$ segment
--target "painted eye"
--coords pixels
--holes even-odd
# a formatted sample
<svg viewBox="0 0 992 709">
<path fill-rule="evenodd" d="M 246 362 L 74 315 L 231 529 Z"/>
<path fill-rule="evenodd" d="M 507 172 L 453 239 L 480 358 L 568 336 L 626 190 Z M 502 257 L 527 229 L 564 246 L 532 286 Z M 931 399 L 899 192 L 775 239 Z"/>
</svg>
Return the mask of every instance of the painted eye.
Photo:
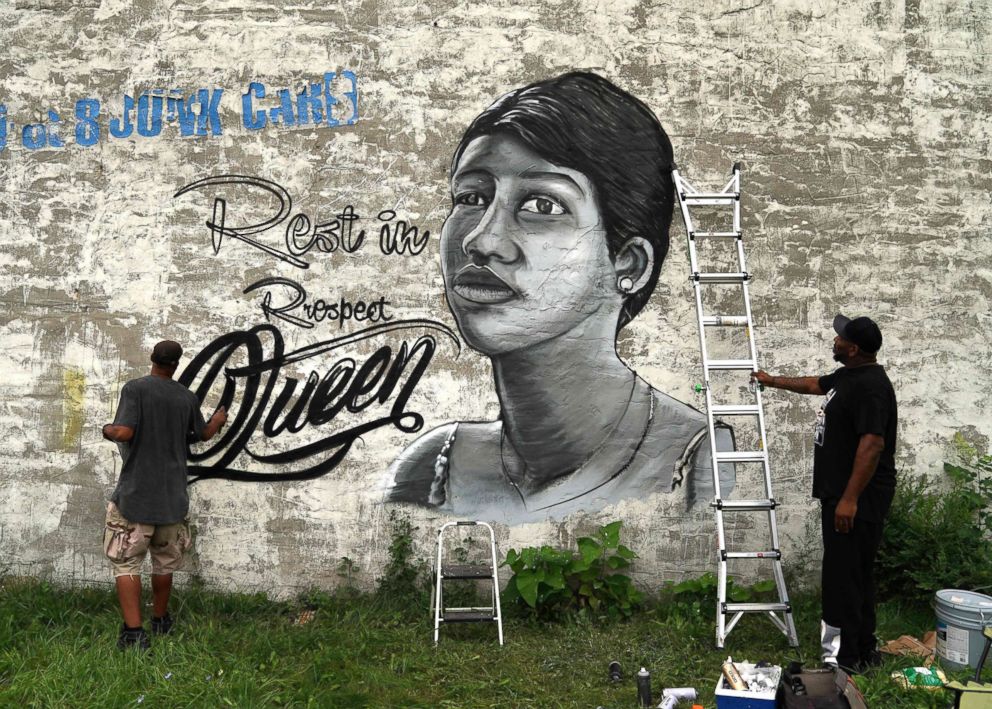
<svg viewBox="0 0 992 709">
<path fill-rule="evenodd" d="M 519 210 L 544 215 L 562 215 L 568 212 L 563 206 L 556 201 L 548 197 L 535 195 L 528 198 L 521 205 Z"/>
<path fill-rule="evenodd" d="M 485 206 L 487 203 L 485 196 L 478 192 L 465 192 L 456 196 L 454 201 L 456 205 L 472 206 L 474 207 L 481 206 Z"/>
</svg>

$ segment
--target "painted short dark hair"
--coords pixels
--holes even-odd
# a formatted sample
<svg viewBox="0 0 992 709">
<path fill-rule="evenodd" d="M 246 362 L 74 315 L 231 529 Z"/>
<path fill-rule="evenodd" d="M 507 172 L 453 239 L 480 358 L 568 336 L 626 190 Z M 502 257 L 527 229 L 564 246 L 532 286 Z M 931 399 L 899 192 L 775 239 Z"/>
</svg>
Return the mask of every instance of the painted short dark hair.
<svg viewBox="0 0 992 709">
<path fill-rule="evenodd" d="M 653 293 L 668 248 L 674 201 L 674 188 L 671 172 L 674 166 L 672 145 L 660 122 L 644 103 L 603 77 L 587 72 L 572 72 L 554 78 L 534 83 L 504 95 L 475 119 L 463 135 L 452 160 L 452 173 L 469 143 L 482 136 L 504 134 L 512 136 L 549 162 L 582 172 L 595 186 L 597 204 L 604 220 L 610 256 L 614 258 L 629 238 L 639 236 L 653 244 L 655 259 L 650 279 L 644 288 L 626 298 L 618 322 L 618 331 L 639 313 Z"/>
</svg>

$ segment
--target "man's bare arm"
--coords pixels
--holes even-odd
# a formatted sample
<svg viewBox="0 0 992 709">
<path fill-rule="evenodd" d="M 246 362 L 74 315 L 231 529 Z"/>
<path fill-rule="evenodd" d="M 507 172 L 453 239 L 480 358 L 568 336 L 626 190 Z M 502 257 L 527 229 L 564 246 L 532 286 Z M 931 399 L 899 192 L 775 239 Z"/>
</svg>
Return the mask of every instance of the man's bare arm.
<svg viewBox="0 0 992 709">
<path fill-rule="evenodd" d="M 208 422 L 201 437 L 202 442 L 209 441 L 220 430 L 227 420 L 227 415 L 225 407 L 220 406 Z"/>
<path fill-rule="evenodd" d="M 762 370 L 751 373 L 751 379 L 766 387 L 779 388 L 798 393 L 813 395 L 820 395 L 824 394 L 819 385 L 819 377 L 789 377 L 773 376 Z"/>
<path fill-rule="evenodd" d="M 837 532 L 846 533 L 853 529 L 855 516 L 858 508 L 858 500 L 874 474 L 885 445 L 883 436 L 875 434 L 863 434 L 860 438 L 856 453 L 851 475 L 844 493 L 836 507 L 834 524 Z"/>
<path fill-rule="evenodd" d="M 107 440 L 115 442 L 127 442 L 133 439 L 134 433 L 134 429 L 128 426 L 109 424 L 105 424 L 102 429 L 102 435 Z"/>
</svg>

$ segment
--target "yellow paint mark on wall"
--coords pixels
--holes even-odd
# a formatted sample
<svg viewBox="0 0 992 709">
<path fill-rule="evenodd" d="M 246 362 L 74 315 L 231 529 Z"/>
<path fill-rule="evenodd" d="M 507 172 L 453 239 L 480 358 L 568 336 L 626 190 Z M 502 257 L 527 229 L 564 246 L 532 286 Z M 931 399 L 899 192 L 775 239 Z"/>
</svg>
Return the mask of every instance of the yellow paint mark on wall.
<svg viewBox="0 0 992 709">
<path fill-rule="evenodd" d="M 84 421 L 84 412 L 83 407 L 85 387 L 85 376 L 82 370 L 74 367 L 67 367 L 63 372 L 63 424 L 62 445 L 63 449 L 71 449 L 77 446 L 79 442 Z"/>
</svg>

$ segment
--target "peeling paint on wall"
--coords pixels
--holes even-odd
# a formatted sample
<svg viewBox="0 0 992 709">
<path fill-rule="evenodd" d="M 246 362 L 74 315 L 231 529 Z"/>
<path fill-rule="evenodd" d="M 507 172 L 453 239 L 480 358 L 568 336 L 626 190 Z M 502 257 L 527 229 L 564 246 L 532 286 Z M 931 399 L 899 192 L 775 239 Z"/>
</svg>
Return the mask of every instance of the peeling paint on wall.
<svg viewBox="0 0 992 709">
<path fill-rule="evenodd" d="M 408 3 L 380 0 L 278 4 L 256 0 L 169 2 L 23 0 L 0 8 L 0 295 L 0 563 L 26 574 L 82 582 L 108 580 L 98 541 L 103 509 L 121 464 L 112 447 L 101 442 L 98 425 L 111 419 L 123 382 L 147 373 L 149 348 L 161 338 L 179 340 L 193 358 L 229 334 L 278 326 L 286 354 L 399 321 L 429 321 L 457 333 L 446 299 L 439 235 L 451 206 L 448 179 L 452 153 L 466 127 L 494 98 L 517 87 L 576 69 L 595 71 L 644 101 L 670 134 L 677 164 L 693 185 L 722 184 L 730 163 L 744 162 L 744 222 L 758 347 L 765 369 L 793 376 L 829 372 L 833 314 L 871 314 L 886 335 L 881 355 L 900 403 L 900 475 L 934 472 L 955 430 L 992 437 L 992 238 L 992 87 L 987 59 L 992 52 L 992 8 L 987 3 L 858 1 L 811 9 L 802 3 L 545 1 L 508 4 Z M 388 528 L 383 498 L 390 465 L 421 433 L 455 421 L 494 421 L 501 411 L 489 358 L 438 334 L 432 359 L 403 408 L 424 417 L 422 432 L 389 425 L 356 434 L 340 464 L 319 479 L 253 483 L 209 478 L 190 488 L 198 543 L 190 571 L 214 586 L 288 593 L 311 584 L 334 586 L 333 570 L 345 556 L 360 568 L 360 583 L 371 583 L 387 556 Z M 498 527 L 500 546 L 564 543 L 618 517 L 640 559 L 634 573 L 648 586 L 713 566 L 712 517 L 703 506 L 690 513 L 684 496 L 656 494 L 552 519 Z M 700 408 L 695 316 L 680 226 L 651 299 L 615 342 L 619 357 L 651 387 Z M 810 513 L 811 431 L 817 400 L 768 395 L 766 414 L 787 561 Z M 294 100 L 326 73 L 354 72 L 360 97 L 357 123 L 257 126 L 258 112 L 282 106 L 281 88 Z M 299 472 L 287 453 L 365 420 L 389 415 L 390 403 L 380 402 L 325 424 L 267 437 L 261 418 L 235 469 L 259 473 Z M 163 88 L 226 90 L 214 108 L 221 133 L 188 134 L 166 120 L 154 138 L 136 130 L 142 95 L 152 133 L 156 93 Z M 405 336 L 410 350 L 423 332 L 354 341 L 313 358 L 283 363 L 278 376 L 298 382 L 283 408 L 290 412 L 310 380 L 319 381 L 344 357 L 361 367 L 387 345 L 394 362 Z M 280 211 L 278 198 L 231 184 L 175 195 L 186 186 L 223 175 L 253 176 L 281 186 L 293 203 L 272 229 L 244 234 Z M 100 139 L 88 146 L 76 141 L 76 101 L 100 100 Z M 443 513 L 410 507 L 425 558 Z M 223 399 L 226 378 L 220 373 L 203 392 L 206 413 Z M 54 125 L 48 111 L 58 114 L 60 148 L 33 128 L 24 144 L 25 125 Z M 125 95 L 133 100 L 131 136 L 113 137 L 109 122 L 124 128 Z M 763 531 L 741 523 L 727 537 L 743 544 Z M 237 237 L 231 230 L 292 258 L 286 261 Z M 225 453 L 199 447 L 206 467 Z M 244 95 L 250 95 L 252 124 L 244 124 Z"/>
</svg>

